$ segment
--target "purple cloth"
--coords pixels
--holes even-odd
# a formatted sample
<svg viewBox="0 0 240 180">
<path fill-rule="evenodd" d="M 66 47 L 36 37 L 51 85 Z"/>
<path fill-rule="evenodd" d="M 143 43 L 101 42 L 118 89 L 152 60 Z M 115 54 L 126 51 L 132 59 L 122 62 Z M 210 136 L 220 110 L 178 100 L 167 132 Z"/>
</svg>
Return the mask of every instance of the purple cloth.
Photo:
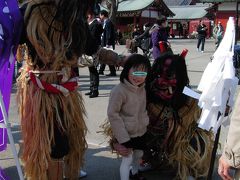
<svg viewBox="0 0 240 180">
<path fill-rule="evenodd" d="M 151 37 L 152 42 L 153 46 L 153 58 L 156 59 L 160 56 L 161 52 L 160 54 L 159 42 L 162 41 L 167 41 L 168 39 L 168 34 L 166 28 L 159 28 L 161 29 L 157 29 L 152 32 Z"/>
<path fill-rule="evenodd" d="M 0 167 L 0 180 L 9 180 L 9 178 L 7 178 L 7 177 L 4 173 L 2 169 Z"/>
<path fill-rule="evenodd" d="M 21 32 L 23 22 L 22 20 L 22 16 L 19 9 L 17 0 L 0 0 L 0 90 L 3 96 L 3 100 L 5 105 L 6 110 L 8 113 L 10 98 L 11 90 L 15 59 L 15 55 Z M 7 140 L 7 136 L 6 129 L 0 128 L 0 152 L 6 149 Z M 0 123 L 3 123 L 3 116 L 0 108 Z"/>
</svg>

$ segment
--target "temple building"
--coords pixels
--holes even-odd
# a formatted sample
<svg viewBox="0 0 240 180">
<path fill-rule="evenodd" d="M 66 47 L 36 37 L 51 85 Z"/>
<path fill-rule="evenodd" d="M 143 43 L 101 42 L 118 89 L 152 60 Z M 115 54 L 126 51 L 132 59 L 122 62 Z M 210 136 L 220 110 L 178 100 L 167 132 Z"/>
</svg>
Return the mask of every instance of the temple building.
<svg viewBox="0 0 240 180">
<path fill-rule="evenodd" d="M 134 26 L 139 25 L 141 28 L 146 22 L 154 23 L 156 19 L 157 18 L 162 15 L 166 16 L 167 17 L 171 17 L 175 15 L 168 7 L 163 0 L 125 0 L 127 1 L 122 1 L 118 4 L 117 19 L 117 28 L 118 28 L 123 32 L 128 30 L 129 26 Z"/>
</svg>

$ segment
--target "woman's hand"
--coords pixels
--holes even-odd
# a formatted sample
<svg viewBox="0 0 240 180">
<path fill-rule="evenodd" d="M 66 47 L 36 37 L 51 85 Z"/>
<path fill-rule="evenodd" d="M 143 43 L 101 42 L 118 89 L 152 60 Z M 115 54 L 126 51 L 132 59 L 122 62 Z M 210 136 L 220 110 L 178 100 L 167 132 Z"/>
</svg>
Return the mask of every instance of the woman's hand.
<svg viewBox="0 0 240 180">
<path fill-rule="evenodd" d="M 220 157 L 219 162 L 218 170 L 218 174 L 220 175 L 223 180 L 233 180 L 233 176 L 232 178 L 229 174 L 229 171 L 231 166 L 225 161 L 223 157 Z"/>
<path fill-rule="evenodd" d="M 129 149 L 122 145 L 118 143 L 114 143 L 113 146 L 116 151 L 121 155 L 123 156 L 127 156 L 131 153 L 132 149 Z"/>
</svg>

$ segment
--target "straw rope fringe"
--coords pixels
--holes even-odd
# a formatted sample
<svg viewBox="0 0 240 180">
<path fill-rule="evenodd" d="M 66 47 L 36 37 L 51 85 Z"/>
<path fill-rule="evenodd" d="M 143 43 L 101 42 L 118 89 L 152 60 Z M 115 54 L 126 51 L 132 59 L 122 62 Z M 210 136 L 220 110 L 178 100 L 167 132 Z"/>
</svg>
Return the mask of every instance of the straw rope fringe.
<svg viewBox="0 0 240 180">
<path fill-rule="evenodd" d="M 186 179 L 190 175 L 196 178 L 200 177 L 204 177 L 207 175 L 210 163 L 211 157 L 211 152 L 213 145 L 213 133 L 201 129 L 196 127 L 196 123 L 200 116 L 201 111 L 197 104 L 197 101 L 193 100 L 194 99 L 189 98 L 189 100 L 185 106 L 180 109 L 179 114 L 182 124 L 176 129 L 173 137 L 169 140 L 171 144 L 170 147 L 173 147 L 169 154 L 169 160 L 170 164 L 178 164 L 177 179 Z M 192 146 L 189 141 L 194 138 L 196 141 L 196 145 Z"/>
<path fill-rule="evenodd" d="M 84 109 L 82 97 L 76 90 L 70 93 L 68 98 L 61 94 L 49 94 L 34 85 L 28 81 L 28 73 L 23 71 L 18 82 L 19 91 L 18 92 L 19 110 L 22 122 L 21 121 L 24 145 L 22 157 L 24 164 L 26 177 L 33 180 L 47 179 L 47 175 L 48 163 L 51 159 L 50 154 L 52 145 L 54 145 L 54 122 L 58 124 L 62 131 L 66 133 L 69 139 L 70 153 L 66 158 L 69 169 L 70 178 L 74 178 L 83 164 L 83 158 L 84 152 L 87 146 L 85 140 L 86 130 L 86 126 L 84 122 L 85 109 Z"/>
</svg>

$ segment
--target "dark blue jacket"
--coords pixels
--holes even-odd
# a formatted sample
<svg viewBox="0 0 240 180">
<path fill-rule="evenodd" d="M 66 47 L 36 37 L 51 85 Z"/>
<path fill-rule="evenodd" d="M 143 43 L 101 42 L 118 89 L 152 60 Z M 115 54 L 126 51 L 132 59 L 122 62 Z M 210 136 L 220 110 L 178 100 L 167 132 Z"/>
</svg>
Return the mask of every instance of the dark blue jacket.
<svg viewBox="0 0 240 180">
<path fill-rule="evenodd" d="M 96 43 L 98 46 L 101 45 L 101 36 L 103 32 L 103 28 L 101 24 L 96 20 L 98 19 L 95 19 L 89 26 L 90 31 L 92 36 L 96 42 Z"/>
<path fill-rule="evenodd" d="M 103 31 L 102 43 L 101 43 L 104 47 L 108 45 L 110 46 L 114 46 L 115 44 L 115 33 L 114 26 L 110 19 L 107 19 L 105 23 L 105 25 Z"/>
</svg>

